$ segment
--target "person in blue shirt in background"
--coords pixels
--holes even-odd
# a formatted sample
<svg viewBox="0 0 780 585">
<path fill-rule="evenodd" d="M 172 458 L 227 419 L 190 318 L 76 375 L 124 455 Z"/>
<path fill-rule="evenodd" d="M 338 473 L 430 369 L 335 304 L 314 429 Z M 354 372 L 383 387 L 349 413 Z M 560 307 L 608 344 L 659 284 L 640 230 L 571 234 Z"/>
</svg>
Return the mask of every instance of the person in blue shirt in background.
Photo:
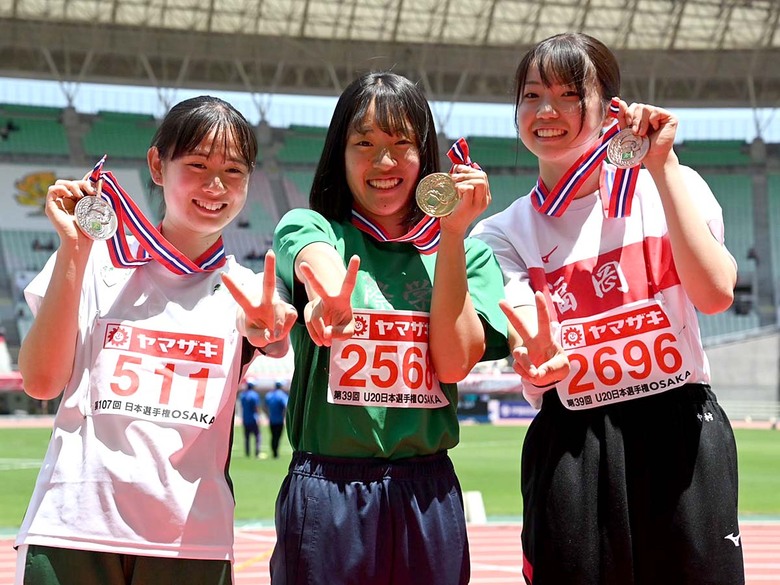
<svg viewBox="0 0 780 585">
<path fill-rule="evenodd" d="M 250 437 L 254 437 L 254 457 L 261 458 L 260 448 L 261 444 L 259 425 L 260 394 L 255 390 L 253 382 L 249 381 L 246 384 L 246 389 L 241 393 L 240 399 L 242 410 L 242 420 L 244 431 L 244 437 L 245 453 L 248 458 L 250 455 Z"/>
<path fill-rule="evenodd" d="M 276 381 L 274 389 L 266 394 L 265 399 L 265 409 L 269 419 L 269 423 L 271 434 L 271 446 L 274 459 L 278 457 L 279 443 L 283 429 L 288 399 L 288 395 L 281 381 Z"/>
</svg>

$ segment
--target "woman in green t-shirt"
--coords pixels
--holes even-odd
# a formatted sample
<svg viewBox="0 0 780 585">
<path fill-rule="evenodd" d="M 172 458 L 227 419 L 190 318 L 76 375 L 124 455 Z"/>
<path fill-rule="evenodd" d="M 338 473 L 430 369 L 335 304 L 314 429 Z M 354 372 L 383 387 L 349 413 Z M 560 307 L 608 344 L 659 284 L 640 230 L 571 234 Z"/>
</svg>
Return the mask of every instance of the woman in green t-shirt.
<svg viewBox="0 0 780 585">
<path fill-rule="evenodd" d="M 278 257 L 278 274 L 292 292 L 292 301 L 302 316 L 291 333 L 296 365 L 288 406 L 288 432 L 295 454 L 277 503 L 276 523 L 278 539 L 271 563 L 272 583 L 424 583 L 451 584 L 468 583 L 470 568 L 461 490 L 446 451 L 458 444 L 457 384 L 479 360 L 501 358 L 507 354 L 505 318 L 497 305 L 503 294 L 503 277 L 490 248 L 478 241 L 464 238 L 469 225 L 487 208 L 491 196 L 485 172 L 468 165 L 454 165 L 451 175 L 459 199 L 452 213 L 439 219 L 424 215 L 415 204 L 415 190 L 421 179 L 439 169 L 439 152 L 432 114 L 422 91 L 408 79 L 392 73 L 374 73 L 362 76 L 345 89 L 335 109 L 311 191 L 310 210 L 296 209 L 285 215 L 276 229 L 274 247 Z"/>
</svg>

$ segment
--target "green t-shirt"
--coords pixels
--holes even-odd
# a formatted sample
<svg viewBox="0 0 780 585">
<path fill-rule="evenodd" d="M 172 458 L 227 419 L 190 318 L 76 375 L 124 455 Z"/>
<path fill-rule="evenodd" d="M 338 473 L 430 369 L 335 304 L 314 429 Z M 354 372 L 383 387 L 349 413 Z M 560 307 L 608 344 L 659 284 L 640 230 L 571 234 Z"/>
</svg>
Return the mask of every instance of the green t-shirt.
<svg viewBox="0 0 780 585">
<path fill-rule="evenodd" d="M 436 254 L 422 255 L 411 244 L 379 242 L 350 224 L 331 221 L 308 209 L 293 209 L 282 218 L 275 231 L 274 247 L 277 257 L 277 273 L 292 292 L 292 302 L 299 312 L 299 320 L 290 332 L 296 362 L 288 404 L 288 433 L 293 449 L 328 456 L 400 458 L 432 454 L 455 446 L 459 439 L 456 384 L 438 384 L 424 355 L 427 345 L 427 321 L 431 300 Z M 345 260 L 356 254 L 362 261 L 351 299 L 356 318 L 356 332 L 352 339 L 329 348 L 314 345 L 302 321 L 303 309 L 308 300 L 304 287 L 294 279 L 294 261 L 300 250 L 316 241 L 331 244 Z M 465 242 L 468 285 L 475 309 L 485 325 L 487 348 L 482 360 L 499 359 L 507 355 L 506 320 L 497 303 L 503 296 L 503 276 L 491 249 L 481 241 L 467 238 Z M 329 387 L 332 363 L 334 374 Z"/>
</svg>

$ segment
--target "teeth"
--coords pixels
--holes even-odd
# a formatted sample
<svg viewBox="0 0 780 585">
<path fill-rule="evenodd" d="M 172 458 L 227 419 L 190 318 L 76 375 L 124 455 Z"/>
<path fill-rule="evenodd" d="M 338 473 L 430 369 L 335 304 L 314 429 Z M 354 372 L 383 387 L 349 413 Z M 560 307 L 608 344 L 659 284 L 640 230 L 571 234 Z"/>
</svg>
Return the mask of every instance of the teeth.
<svg viewBox="0 0 780 585">
<path fill-rule="evenodd" d="M 200 201 L 196 201 L 197 205 L 207 210 L 212 211 L 216 211 L 222 208 L 225 205 L 221 203 L 211 203 Z"/>
<path fill-rule="evenodd" d="M 400 183 L 400 179 L 376 179 L 367 182 L 371 187 L 379 189 L 390 189 L 396 186 Z"/>
<path fill-rule="evenodd" d="M 540 137 L 554 137 L 563 135 L 565 133 L 564 130 L 558 129 L 551 129 L 545 128 L 536 130 L 536 134 Z"/>
</svg>

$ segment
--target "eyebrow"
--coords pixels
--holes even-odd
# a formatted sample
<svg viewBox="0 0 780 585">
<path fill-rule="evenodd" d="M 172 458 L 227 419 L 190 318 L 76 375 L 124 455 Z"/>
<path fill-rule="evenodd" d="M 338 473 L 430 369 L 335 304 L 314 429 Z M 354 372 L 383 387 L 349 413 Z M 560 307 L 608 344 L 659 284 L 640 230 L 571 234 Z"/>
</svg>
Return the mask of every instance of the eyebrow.
<svg viewBox="0 0 780 585">
<path fill-rule="evenodd" d="M 209 158 L 210 152 L 205 151 L 201 149 L 197 149 L 184 154 L 186 155 L 195 156 L 199 156 L 205 158 Z M 231 162 L 238 164 L 246 165 L 247 163 L 242 158 L 232 157 L 226 157 L 225 160 Z"/>
</svg>

